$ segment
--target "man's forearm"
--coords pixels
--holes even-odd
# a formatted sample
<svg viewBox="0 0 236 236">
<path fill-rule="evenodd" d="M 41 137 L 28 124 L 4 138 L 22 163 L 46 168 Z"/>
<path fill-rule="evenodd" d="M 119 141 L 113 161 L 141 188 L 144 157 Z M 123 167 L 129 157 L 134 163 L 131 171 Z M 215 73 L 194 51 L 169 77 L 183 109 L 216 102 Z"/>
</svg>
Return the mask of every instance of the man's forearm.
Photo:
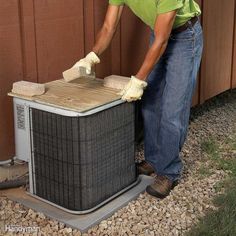
<svg viewBox="0 0 236 236">
<path fill-rule="evenodd" d="M 96 40 L 93 50 L 98 56 L 102 54 L 108 47 L 113 37 L 120 19 L 123 10 L 123 6 L 121 6 L 109 5 L 106 15 L 104 23 L 102 28 L 98 34 Z"/>
<path fill-rule="evenodd" d="M 166 49 L 171 31 L 172 29 L 176 14 L 176 11 L 171 11 L 157 16 L 154 28 L 154 31 L 156 36 L 154 41 L 147 53 L 144 61 L 140 69 L 136 75 L 137 78 L 142 80 L 146 80 L 146 78 L 150 73 L 155 65 L 163 54 Z"/>
<path fill-rule="evenodd" d="M 115 32 L 115 30 L 110 30 L 105 27 L 103 27 L 99 33 L 98 33 L 95 44 L 92 50 L 94 52 L 99 56 L 100 55 L 106 50 L 110 43 L 112 39 Z"/>
<path fill-rule="evenodd" d="M 156 40 L 156 43 L 154 40 L 154 42 L 150 48 L 147 53 L 144 61 L 141 67 L 136 75 L 137 78 L 142 80 L 146 80 L 146 78 L 150 73 L 152 70 L 154 66 L 160 58 L 164 52 L 167 46 L 167 41 L 160 41 Z"/>
</svg>

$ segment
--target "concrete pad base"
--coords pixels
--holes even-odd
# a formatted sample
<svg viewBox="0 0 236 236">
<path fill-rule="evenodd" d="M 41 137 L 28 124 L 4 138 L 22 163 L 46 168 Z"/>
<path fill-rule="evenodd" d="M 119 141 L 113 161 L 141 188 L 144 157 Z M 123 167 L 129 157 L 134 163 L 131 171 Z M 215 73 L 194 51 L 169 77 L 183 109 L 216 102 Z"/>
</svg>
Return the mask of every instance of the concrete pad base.
<svg viewBox="0 0 236 236">
<path fill-rule="evenodd" d="M 26 175 L 24 174 L 28 173 L 28 163 L 23 163 L 25 164 L 18 164 L 10 165 L 0 166 L 0 183 L 5 181 L 7 180 L 11 180 L 19 178 L 21 176 Z"/>
<path fill-rule="evenodd" d="M 153 178 L 148 176 L 141 175 L 140 178 L 141 179 L 140 183 L 131 189 L 116 198 L 97 210 L 91 213 L 83 215 L 77 215 L 66 212 L 52 205 L 39 200 L 31 196 L 25 192 L 22 194 L 14 194 L 13 192 L 10 194 L 5 193 L 6 196 L 12 200 L 20 203 L 27 207 L 39 212 L 41 212 L 50 218 L 56 220 L 65 224 L 65 225 L 74 229 L 78 229 L 82 232 L 86 232 L 90 228 L 100 223 L 101 221 L 106 219 L 112 215 L 118 210 L 126 205 L 131 201 L 137 198 L 139 194 L 145 191 L 146 186 L 153 182 Z"/>
</svg>

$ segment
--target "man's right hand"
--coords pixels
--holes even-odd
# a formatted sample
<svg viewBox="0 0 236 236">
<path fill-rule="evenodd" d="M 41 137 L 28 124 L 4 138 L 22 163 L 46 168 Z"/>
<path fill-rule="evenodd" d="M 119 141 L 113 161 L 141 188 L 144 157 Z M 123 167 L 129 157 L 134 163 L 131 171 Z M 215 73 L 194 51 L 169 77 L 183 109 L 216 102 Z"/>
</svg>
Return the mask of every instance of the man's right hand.
<svg viewBox="0 0 236 236">
<path fill-rule="evenodd" d="M 86 57 L 78 61 L 72 68 L 75 68 L 79 70 L 79 67 L 84 67 L 86 69 L 86 73 L 89 74 L 91 74 L 91 70 L 94 65 L 100 63 L 100 59 L 99 58 L 94 52 L 90 52 Z"/>
</svg>

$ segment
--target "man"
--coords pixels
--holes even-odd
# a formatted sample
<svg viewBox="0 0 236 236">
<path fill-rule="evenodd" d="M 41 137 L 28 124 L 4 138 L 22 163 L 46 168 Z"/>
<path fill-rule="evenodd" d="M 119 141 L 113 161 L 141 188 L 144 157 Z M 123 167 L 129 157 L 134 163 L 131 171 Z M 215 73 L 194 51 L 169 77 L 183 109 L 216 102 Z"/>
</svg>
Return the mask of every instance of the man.
<svg viewBox="0 0 236 236">
<path fill-rule="evenodd" d="M 146 190 L 150 195 L 160 198 L 166 197 L 177 183 L 180 177 L 182 169 L 182 164 L 180 156 L 180 152 L 186 137 L 192 96 L 201 59 L 203 43 L 202 36 L 202 30 L 198 18 L 201 13 L 199 7 L 194 0 L 109 0 L 109 4 L 104 23 L 97 37 L 96 42 L 92 50 L 89 54 L 74 65 L 75 68 L 81 67 L 85 67 L 88 74 L 91 72 L 91 67 L 100 62 L 99 57 L 109 45 L 115 32 L 121 16 L 124 5 L 127 5 L 134 13 L 138 17 L 152 29 L 150 45 L 142 65 L 135 76 L 131 76 L 131 80 L 121 93 L 122 99 L 129 102 L 141 99 L 143 120 L 144 120 L 144 140 L 145 160 L 138 167 L 139 173 L 149 175 L 156 172 L 155 183 L 147 187 Z"/>
</svg>

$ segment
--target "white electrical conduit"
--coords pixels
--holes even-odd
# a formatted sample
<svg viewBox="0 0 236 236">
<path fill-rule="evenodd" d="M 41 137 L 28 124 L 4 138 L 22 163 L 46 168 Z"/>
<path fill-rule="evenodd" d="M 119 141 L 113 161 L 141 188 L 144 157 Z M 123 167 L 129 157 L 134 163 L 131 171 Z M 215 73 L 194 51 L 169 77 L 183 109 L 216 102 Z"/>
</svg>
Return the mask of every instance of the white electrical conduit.
<svg viewBox="0 0 236 236">
<path fill-rule="evenodd" d="M 13 159 L 9 159 L 4 161 L 0 161 L 0 166 L 2 166 L 7 165 L 12 163 L 15 164 L 15 163 L 19 164 L 23 164 L 26 162 L 17 159 L 16 157 L 11 158 Z"/>
</svg>

